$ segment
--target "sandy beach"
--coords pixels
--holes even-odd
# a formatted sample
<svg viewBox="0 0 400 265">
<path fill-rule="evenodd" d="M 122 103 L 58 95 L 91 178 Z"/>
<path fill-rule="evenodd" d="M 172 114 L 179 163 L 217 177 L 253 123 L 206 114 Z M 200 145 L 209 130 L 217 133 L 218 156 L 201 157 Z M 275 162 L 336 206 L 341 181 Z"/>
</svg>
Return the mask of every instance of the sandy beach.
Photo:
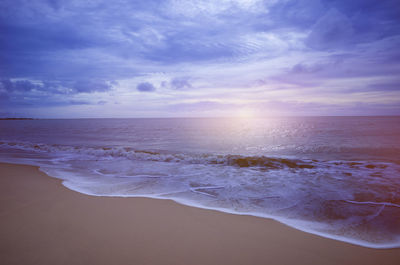
<svg viewBox="0 0 400 265">
<path fill-rule="evenodd" d="M 69 190 L 62 185 L 60 180 L 48 176 L 33 166 L 0 164 L 0 259 L 2 264 L 145 264 L 318 264 L 398 264 L 400 257 L 400 249 L 370 249 L 319 237 L 293 229 L 275 221 L 249 216 L 241 216 L 184 206 L 169 200 L 160 200 L 144 198 L 117 198 L 88 196 Z"/>
</svg>

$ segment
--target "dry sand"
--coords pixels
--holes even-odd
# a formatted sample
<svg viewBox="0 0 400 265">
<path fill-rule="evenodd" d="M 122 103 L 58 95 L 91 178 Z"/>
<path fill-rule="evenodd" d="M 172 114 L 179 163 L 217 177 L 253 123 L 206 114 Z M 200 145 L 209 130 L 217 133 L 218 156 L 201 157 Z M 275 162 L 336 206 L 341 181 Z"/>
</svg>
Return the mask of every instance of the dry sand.
<svg viewBox="0 0 400 265">
<path fill-rule="evenodd" d="M 183 206 L 169 200 L 161 200 L 142 198 L 120 198 L 92 197 L 69 190 L 62 185 L 60 180 L 49 177 L 33 166 L 0 164 L 0 264 L 36 264 L 41 265 L 72 264 L 169 264 L 173 265 L 184 264 L 241 264 L 245 265 L 266 264 L 316 264 L 320 265 L 337 264 L 378 264 L 383 265 L 400 264 L 400 249 L 383 250 L 371 249 L 323 238 L 296 230 L 271 220 L 248 216 L 241 216 Z"/>
</svg>

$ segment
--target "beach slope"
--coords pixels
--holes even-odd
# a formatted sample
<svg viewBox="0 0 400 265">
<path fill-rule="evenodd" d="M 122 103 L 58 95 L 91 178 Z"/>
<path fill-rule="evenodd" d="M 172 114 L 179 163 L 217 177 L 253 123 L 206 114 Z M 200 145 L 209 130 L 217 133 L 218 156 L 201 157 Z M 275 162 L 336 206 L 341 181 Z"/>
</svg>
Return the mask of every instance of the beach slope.
<svg viewBox="0 0 400 265">
<path fill-rule="evenodd" d="M 89 196 L 69 190 L 61 185 L 61 181 L 46 175 L 33 166 L 0 164 L 0 259 L 2 264 L 139 264 L 169 264 L 173 265 L 184 264 L 297 264 L 353 264 L 376 264 L 397 265 L 400 260 L 400 249 L 379 250 L 366 248 L 319 237 L 296 230 L 274 221 L 250 216 L 241 216 L 184 206 L 169 200 L 160 200 L 144 198 L 118 198 Z"/>
</svg>

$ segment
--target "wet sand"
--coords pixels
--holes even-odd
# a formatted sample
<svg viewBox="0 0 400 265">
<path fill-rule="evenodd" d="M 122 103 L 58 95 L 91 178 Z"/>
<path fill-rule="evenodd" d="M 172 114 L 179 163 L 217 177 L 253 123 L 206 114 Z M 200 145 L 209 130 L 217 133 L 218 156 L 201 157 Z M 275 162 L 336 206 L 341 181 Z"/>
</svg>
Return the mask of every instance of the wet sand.
<svg viewBox="0 0 400 265">
<path fill-rule="evenodd" d="M 144 198 L 117 198 L 88 196 L 69 190 L 62 185 L 60 180 L 48 176 L 33 166 L 0 164 L 0 256 L 1 264 L 52 264 L 135 264 L 139 265 L 150 264 L 219 264 L 241 264 L 245 265 L 266 264 L 353 264 L 367 264 L 398 265 L 400 260 L 400 249 L 370 249 L 320 237 L 296 230 L 272 220 L 248 216 L 242 216 L 184 206 L 169 200 L 160 200 Z"/>
</svg>

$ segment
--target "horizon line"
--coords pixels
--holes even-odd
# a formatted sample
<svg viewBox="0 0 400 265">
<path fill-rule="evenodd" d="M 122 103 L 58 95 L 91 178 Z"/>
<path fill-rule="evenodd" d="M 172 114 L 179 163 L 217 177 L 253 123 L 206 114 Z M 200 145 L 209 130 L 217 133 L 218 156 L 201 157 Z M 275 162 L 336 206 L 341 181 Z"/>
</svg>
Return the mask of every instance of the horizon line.
<svg viewBox="0 0 400 265">
<path fill-rule="evenodd" d="M 387 115 L 280 115 L 258 116 L 247 117 L 229 116 L 186 116 L 156 117 L 62 117 L 48 118 L 42 117 L 44 118 L 36 117 L 38 118 L 28 117 L 1 117 L 0 120 L 55 120 L 90 119 L 228 119 L 226 118 L 233 119 L 243 119 L 241 120 L 250 119 L 278 118 L 303 117 L 303 118 L 310 117 L 400 117 L 400 114 L 396 114 L 392 115 Z"/>
</svg>

